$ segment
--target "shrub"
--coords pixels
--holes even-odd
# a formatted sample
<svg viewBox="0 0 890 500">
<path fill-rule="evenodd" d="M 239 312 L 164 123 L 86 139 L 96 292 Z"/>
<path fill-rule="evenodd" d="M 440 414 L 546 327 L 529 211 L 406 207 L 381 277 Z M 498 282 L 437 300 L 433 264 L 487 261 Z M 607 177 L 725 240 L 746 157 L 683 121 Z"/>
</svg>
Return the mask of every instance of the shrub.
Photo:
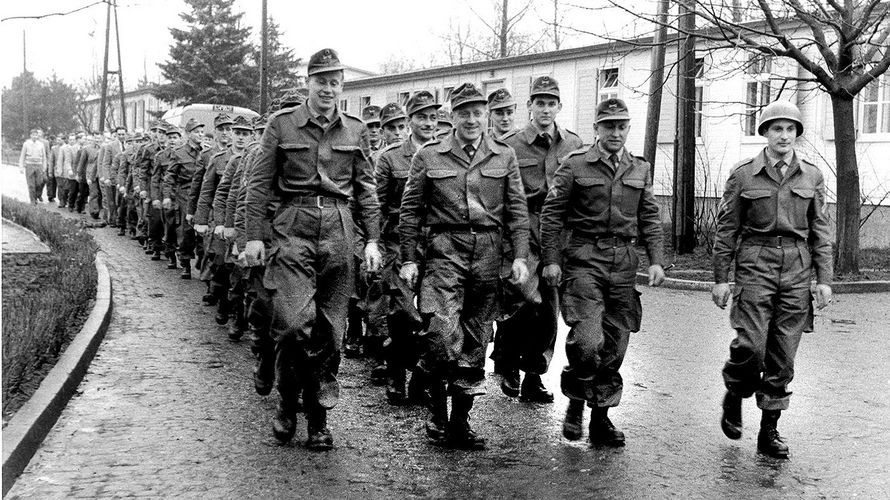
<svg viewBox="0 0 890 500">
<path fill-rule="evenodd" d="M 21 261 L 14 266 L 15 256 L 4 254 L 3 260 L 2 341 L 2 389 L 4 411 L 11 396 L 48 360 L 56 356 L 65 342 L 73 320 L 81 316 L 95 296 L 97 275 L 94 263 L 97 247 L 91 235 L 76 222 L 19 201 L 2 197 L 2 216 L 31 230 L 50 247 L 52 254 L 32 256 L 24 266 Z"/>
</svg>

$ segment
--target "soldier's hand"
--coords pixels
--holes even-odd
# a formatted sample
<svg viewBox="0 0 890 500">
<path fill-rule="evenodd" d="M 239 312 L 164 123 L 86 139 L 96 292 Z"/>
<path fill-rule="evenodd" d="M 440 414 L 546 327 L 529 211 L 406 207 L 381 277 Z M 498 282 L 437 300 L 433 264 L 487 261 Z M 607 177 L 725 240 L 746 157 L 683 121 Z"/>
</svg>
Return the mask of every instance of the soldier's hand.
<svg viewBox="0 0 890 500">
<path fill-rule="evenodd" d="M 511 275 L 510 282 L 515 285 L 521 284 L 526 282 L 528 278 L 529 274 L 525 259 L 514 259 L 511 269 Z"/>
<path fill-rule="evenodd" d="M 222 239 L 224 234 L 224 229 L 225 229 L 223 225 L 216 225 L 214 228 L 213 233 L 214 237 Z"/>
<path fill-rule="evenodd" d="M 87 186 L 92 185 L 92 181 L 91 179 L 87 179 L 86 182 Z"/>
<path fill-rule="evenodd" d="M 126 189 L 124 186 L 120 186 L 118 189 L 118 190 L 122 195 L 126 195 Z"/>
<path fill-rule="evenodd" d="M 727 283 L 717 283 L 712 286 L 711 294 L 712 292 L 712 299 L 715 304 L 722 309 L 725 309 L 729 299 L 731 293 L 730 289 L 730 285 Z"/>
<path fill-rule="evenodd" d="M 261 240 L 252 240 L 246 242 L 244 252 L 247 265 L 251 267 L 262 265 L 265 261 L 265 246 Z"/>
<path fill-rule="evenodd" d="M 409 262 L 402 265 L 400 269 L 399 274 L 400 278 L 408 284 L 410 288 L 415 289 L 417 280 L 418 279 L 419 271 L 417 264 L 413 262 Z"/>
<path fill-rule="evenodd" d="M 817 284 L 815 288 L 814 296 L 817 308 L 821 310 L 829 305 L 831 301 L 832 297 L 832 290 L 830 286 L 826 284 Z"/>
<path fill-rule="evenodd" d="M 557 264 L 550 264 L 545 266 L 542 272 L 542 276 L 548 286 L 553 287 L 558 287 L 561 281 L 561 267 Z"/>
<path fill-rule="evenodd" d="M 223 232 L 223 238 L 228 241 L 233 240 L 235 236 L 235 230 L 234 228 L 226 227 Z M 234 254 L 237 255 L 237 253 Z"/>
<path fill-rule="evenodd" d="M 204 224 L 198 224 L 194 226 L 194 231 L 198 234 L 203 236 L 209 229 L 209 226 Z"/>
<path fill-rule="evenodd" d="M 649 277 L 648 285 L 652 287 L 656 287 L 662 284 L 666 275 L 662 266 L 658 264 L 654 264 L 649 266 L 648 271 L 648 279 Z"/>
<path fill-rule="evenodd" d="M 145 190 L 141 190 L 140 193 L 140 197 L 143 199 L 147 199 L 148 197 L 148 192 Z"/>
<path fill-rule="evenodd" d="M 376 241 L 370 241 L 365 244 L 365 248 L 364 252 L 366 268 L 369 273 L 376 273 L 381 269 L 383 262 L 383 258 Z"/>
<path fill-rule="evenodd" d="M 172 200 L 169 198 L 164 198 L 162 202 L 162 206 L 165 210 L 169 210 L 172 209 Z"/>
<path fill-rule="evenodd" d="M 161 201 L 159 200 L 153 200 L 151 204 L 154 209 L 161 209 Z"/>
<path fill-rule="evenodd" d="M 186 214 L 186 221 L 190 223 L 191 223 L 194 217 L 194 215 L 192 214 Z"/>
</svg>

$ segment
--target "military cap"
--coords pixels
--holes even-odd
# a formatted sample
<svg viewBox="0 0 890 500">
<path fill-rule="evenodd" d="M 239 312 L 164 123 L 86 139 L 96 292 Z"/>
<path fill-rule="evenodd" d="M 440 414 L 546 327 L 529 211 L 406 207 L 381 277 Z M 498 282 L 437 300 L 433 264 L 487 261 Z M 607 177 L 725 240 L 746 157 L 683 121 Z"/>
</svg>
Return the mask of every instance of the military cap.
<svg viewBox="0 0 890 500">
<path fill-rule="evenodd" d="M 380 124 L 380 117 L 381 107 L 373 105 L 369 105 L 362 110 L 362 119 L 365 124 L 370 124 L 375 123 Z"/>
<path fill-rule="evenodd" d="M 198 121 L 193 118 L 191 118 L 185 123 L 184 128 L 186 133 L 189 133 L 198 128 L 205 126 L 200 122 Z"/>
<path fill-rule="evenodd" d="M 615 98 L 610 98 L 600 103 L 596 108 L 595 121 L 596 124 L 606 121 L 630 120 L 627 106 L 623 100 Z"/>
<path fill-rule="evenodd" d="M 450 126 L 454 126 L 445 108 L 444 107 L 437 110 L 438 123 L 442 124 L 446 124 Z"/>
<path fill-rule="evenodd" d="M 333 49 L 325 48 L 312 55 L 308 64 L 308 76 L 320 73 L 342 70 L 346 68 L 340 62 L 337 52 Z"/>
<path fill-rule="evenodd" d="M 164 128 L 162 123 L 158 120 L 152 120 L 150 123 L 149 130 L 152 131 L 164 131 Z"/>
<path fill-rule="evenodd" d="M 540 95 L 544 95 L 560 98 L 560 93 L 558 83 L 556 80 L 549 76 L 541 76 L 534 80 L 530 94 L 530 98 Z"/>
<path fill-rule="evenodd" d="M 268 118 L 267 114 L 253 118 L 253 127 L 254 131 L 265 129 Z"/>
<path fill-rule="evenodd" d="M 304 88 L 300 88 L 298 89 L 290 89 L 281 96 L 279 106 L 281 109 L 285 108 L 298 106 L 304 103 L 308 96 L 308 89 Z"/>
<path fill-rule="evenodd" d="M 232 128 L 234 129 L 238 129 L 252 131 L 254 126 L 242 115 L 238 115 L 233 121 Z"/>
<path fill-rule="evenodd" d="M 415 113 L 424 109 L 431 108 L 441 108 L 440 104 L 436 103 L 435 98 L 429 91 L 422 90 L 413 94 L 406 103 L 407 115 L 410 116 Z"/>
<path fill-rule="evenodd" d="M 135 139 L 135 135 L 133 134 L 127 134 L 125 137 L 124 142 L 127 143 L 132 143 Z"/>
<path fill-rule="evenodd" d="M 512 96 L 508 90 L 504 88 L 500 88 L 488 95 L 488 109 L 492 110 L 504 108 L 512 106 L 516 104 Z"/>
<path fill-rule="evenodd" d="M 408 118 L 400 105 L 396 103 L 388 103 L 381 109 L 380 116 L 381 125 L 384 126 L 388 123 L 398 119 L 403 119 Z"/>
<path fill-rule="evenodd" d="M 137 132 L 132 135 L 134 141 L 140 141 L 146 139 L 146 138 L 143 133 L 139 132 Z"/>
<path fill-rule="evenodd" d="M 165 133 L 168 135 L 176 134 L 181 136 L 182 134 L 181 130 L 177 127 L 171 124 L 167 124 L 165 128 Z"/>
<path fill-rule="evenodd" d="M 452 111 L 456 110 L 460 107 L 470 104 L 477 103 L 487 104 L 487 100 L 485 97 L 473 83 L 463 83 L 452 92 L 451 99 L 451 107 Z"/>
<path fill-rule="evenodd" d="M 225 125 L 231 125 L 235 122 L 228 114 L 224 113 L 219 113 L 214 119 L 214 127 L 217 128 L 221 127 Z"/>
</svg>

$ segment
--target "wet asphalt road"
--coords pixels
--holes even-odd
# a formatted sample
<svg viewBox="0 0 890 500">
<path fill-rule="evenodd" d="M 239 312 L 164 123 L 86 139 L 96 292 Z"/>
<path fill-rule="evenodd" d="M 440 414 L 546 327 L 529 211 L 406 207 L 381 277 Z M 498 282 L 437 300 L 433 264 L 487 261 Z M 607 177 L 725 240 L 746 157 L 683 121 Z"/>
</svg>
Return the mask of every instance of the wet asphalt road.
<svg viewBox="0 0 890 500">
<path fill-rule="evenodd" d="M 427 444 L 422 428 L 426 412 L 418 407 L 389 407 L 380 388 L 369 385 L 367 361 L 346 359 L 342 365 L 342 401 L 330 415 L 336 448 L 326 453 L 310 453 L 299 444 L 307 435 L 301 418 L 294 444 L 276 446 L 269 430 L 276 399 L 256 396 L 250 377 L 252 362 L 246 343 L 228 343 L 225 330 L 213 324 L 212 308 L 200 306 L 201 283 L 178 280 L 178 273 L 147 259 L 132 240 L 115 236 L 110 228 L 93 231 L 103 249 L 113 280 L 115 306 L 108 334 L 78 392 L 7 498 L 115 497 L 126 496 L 216 498 L 415 498 L 890 498 L 890 294 L 838 295 L 831 307 L 817 316 L 815 333 L 805 335 L 798 354 L 791 409 L 783 414 L 779 427 L 793 451 L 790 461 L 773 460 L 756 454 L 755 443 L 759 414 L 752 399 L 745 402 L 745 436 L 739 441 L 726 440 L 719 428 L 719 407 L 723 391 L 720 371 L 732 337 L 726 312 L 713 307 L 707 293 L 643 288 L 643 331 L 633 335 L 624 367 L 625 390 L 622 404 L 609 415 L 628 436 L 624 449 L 590 448 L 584 441 L 570 442 L 561 437 L 561 422 L 567 400 L 558 394 L 554 405 L 525 404 L 501 395 L 496 377 L 489 376 L 489 393 L 474 407 L 471 423 L 489 442 L 482 452 L 450 451 Z M 558 392 L 559 371 L 564 362 L 562 328 L 558 351 L 544 383 Z"/>
</svg>

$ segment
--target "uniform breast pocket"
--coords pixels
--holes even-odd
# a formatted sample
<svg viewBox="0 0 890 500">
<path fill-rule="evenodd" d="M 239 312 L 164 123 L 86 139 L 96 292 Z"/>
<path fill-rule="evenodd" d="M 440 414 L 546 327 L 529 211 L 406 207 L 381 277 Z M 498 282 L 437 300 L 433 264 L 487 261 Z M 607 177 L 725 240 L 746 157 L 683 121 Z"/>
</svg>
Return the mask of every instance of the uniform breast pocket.
<svg viewBox="0 0 890 500">
<path fill-rule="evenodd" d="M 298 172 L 304 170 L 306 165 L 314 165 L 314 148 L 308 143 L 283 143 L 278 146 L 278 154 L 283 161 L 276 162 L 279 164 L 283 164 L 290 168 L 284 169 L 284 172 Z"/>
<path fill-rule="evenodd" d="M 761 189 L 742 191 L 741 196 L 745 208 L 744 213 L 744 220 L 754 228 L 763 229 L 767 229 L 775 223 L 776 217 L 775 193 L 770 190 Z"/>
<path fill-rule="evenodd" d="M 791 191 L 792 207 L 788 207 L 794 212 L 789 214 L 789 220 L 793 222 L 795 229 L 806 230 L 809 226 L 808 215 L 815 196 L 815 189 L 806 187 L 793 187 Z"/>
<path fill-rule="evenodd" d="M 532 159 L 522 159 L 518 161 L 521 176 L 527 192 L 535 192 L 543 188 L 544 185 L 545 171 L 538 159 L 530 158 Z"/>
<path fill-rule="evenodd" d="M 482 169 L 480 172 L 481 178 L 480 195 L 487 209 L 493 210 L 503 205 L 503 200 L 505 188 L 505 183 L 508 169 Z"/>
<path fill-rule="evenodd" d="M 579 177 L 574 179 L 574 188 L 585 205 L 588 206 L 593 213 L 598 214 L 605 212 L 608 208 L 610 202 L 606 179 L 591 177 Z"/>
<path fill-rule="evenodd" d="M 427 170 L 426 175 L 429 181 L 430 190 L 426 194 L 424 201 L 433 204 L 441 204 L 445 206 L 454 205 L 458 203 L 458 198 L 462 198 L 461 194 L 462 190 L 458 184 L 458 171 L 439 169 Z"/>
<path fill-rule="evenodd" d="M 645 181 L 640 179 L 624 179 L 622 182 L 622 191 L 621 210 L 624 215 L 635 216 L 637 212 L 637 208 L 645 186 Z"/>
<path fill-rule="evenodd" d="M 353 174 L 353 166 L 358 158 L 361 154 L 361 150 L 359 146 L 351 145 L 331 145 L 332 151 L 331 160 L 328 166 L 328 174 L 332 180 L 338 180 L 342 181 L 351 179 Z"/>
</svg>

